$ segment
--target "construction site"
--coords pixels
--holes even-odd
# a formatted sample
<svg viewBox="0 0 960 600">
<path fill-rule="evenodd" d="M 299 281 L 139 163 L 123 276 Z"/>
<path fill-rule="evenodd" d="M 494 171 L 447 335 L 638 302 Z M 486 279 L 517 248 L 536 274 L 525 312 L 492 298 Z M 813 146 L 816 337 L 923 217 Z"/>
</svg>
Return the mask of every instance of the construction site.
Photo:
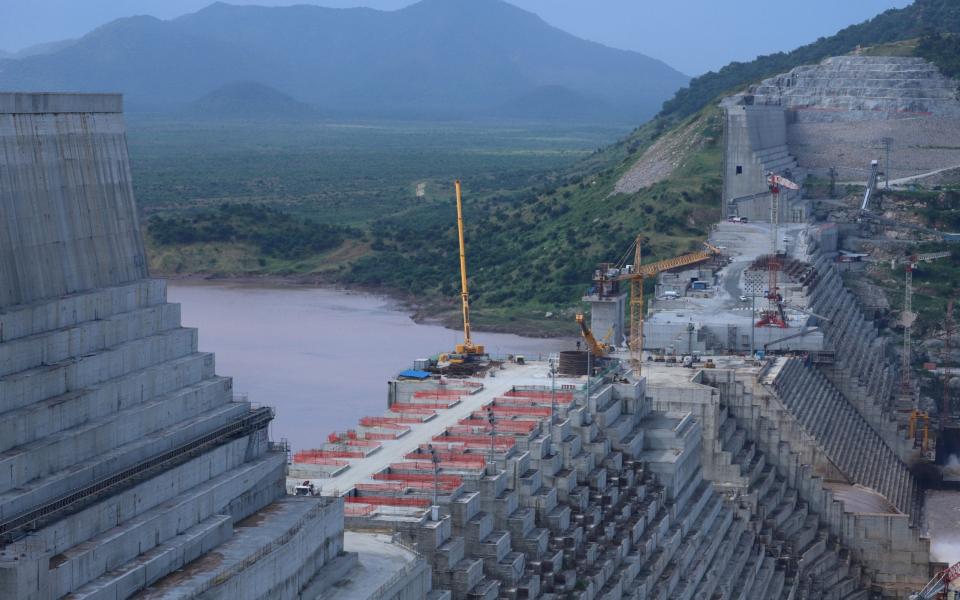
<svg viewBox="0 0 960 600">
<path fill-rule="evenodd" d="M 956 251 L 950 232 L 910 232 L 938 239 L 944 249 L 895 263 L 906 283 L 901 332 L 882 334 L 841 274 L 872 258 L 856 244 L 868 230 L 898 227 L 870 204 L 881 174 L 875 150 L 862 148 L 866 190 L 850 223 L 817 221 L 818 199 L 805 196 L 804 179 L 817 166 L 795 152 L 798 124 L 827 113 L 847 124 L 957 119 L 960 102 L 944 96 L 929 68 L 910 59 L 843 57 L 795 75 L 725 100 L 723 217 L 699 251 L 644 264 L 642 231 L 620 259 L 599 265 L 584 288 L 580 343 L 543 361 L 523 356 L 492 356 L 472 329 L 463 192 L 456 182 L 463 341 L 431 358 L 399 357 L 383 410 L 296 453 L 267 437 L 273 410 L 233 396 L 231 379 L 216 374 L 213 355 L 197 351 L 197 331 L 180 325 L 179 305 L 167 303 L 165 284 L 147 274 L 125 143 L 121 98 L 109 95 L 0 94 L 0 185 L 0 445 L 0 586 L 0 597 L 29 600 L 150 598 L 484 600 L 511 599 L 924 599 L 956 597 L 960 558 L 939 552 L 960 536 L 952 516 L 960 497 L 945 466 L 960 444 L 957 415 L 948 396 L 936 414 L 924 409 L 912 370 L 912 271 Z M 835 71 L 824 86 L 816 68 Z M 646 280 L 655 280 L 655 292 L 643 297 Z"/>
</svg>

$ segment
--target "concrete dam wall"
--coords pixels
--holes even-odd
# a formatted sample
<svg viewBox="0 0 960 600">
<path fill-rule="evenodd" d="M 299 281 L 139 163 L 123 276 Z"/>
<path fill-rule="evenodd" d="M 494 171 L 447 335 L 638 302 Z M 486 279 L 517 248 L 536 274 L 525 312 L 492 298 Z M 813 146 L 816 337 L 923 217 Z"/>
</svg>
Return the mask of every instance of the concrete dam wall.
<svg viewBox="0 0 960 600">
<path fill-rule="evenodd" d="M 153 598 L 299 599 L 303 593 L 351 558 L 343 553 L 343 503 L 338 499 L 284 497 L 286 454 L 268 441 L 267 428 L 274 411 L 233 399 L 231 378 L 216 375 L 213 354 L 198 352 L 196 330 L 181 326 L 179 305 L 167 303 L 165 282 L 148 278 L 133 195 L 119 95 L 0 94 L 0 598 L 23 600 L 128 598 L 141 593 Z"/>
<path fill-rule="evenodd" d="M 0 306 L 26 303 L 142 279 L 147 275 L 145 255 L 134 202 L 120 96 L 111 95 L 70 95 L 0 94 L 0 237 Z"/>
</svg>

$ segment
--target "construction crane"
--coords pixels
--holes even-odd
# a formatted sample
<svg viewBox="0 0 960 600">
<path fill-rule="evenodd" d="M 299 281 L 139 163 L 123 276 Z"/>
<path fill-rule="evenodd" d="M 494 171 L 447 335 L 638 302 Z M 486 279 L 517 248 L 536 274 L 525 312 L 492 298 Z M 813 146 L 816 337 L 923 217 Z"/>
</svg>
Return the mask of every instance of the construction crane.
<svg viewBox="0 0 960 600">
<path fill-rule="evenodd" d="M 951 584 L 960 580 L 960 563 L 956 563 L 937 574 L 920 592 L 910 595 L 910 600 L 933 600 L 937 598 L 945 597 L 945 593 Z"/>
<path fill-rule="evenodd" d="M 951 252 L 947 251 L 912 255 L 908 260 L 905 269 L 904 306 L 900 318 L 900 322 L 904 329 L 901 359 L 901 400 L 903 409 L 911 408 L 916 409 L 914 405 L 913 390 L 911 375 L 912 335 L 912 327 L 917 318 L 917 314 L 912 311 L 913 283 L 913 273 L 920 262 L 926 262 L 951 256 Z"/>
<path fill-rule="evenodd" d="M 464 359 L 485 355 L 485 346 L 473 344 L 471 334 L 469 300 L 467 268 L 464 231 L 464 227 L 461 184 L 460 180 L 456 180 L 455 184 L 459 246 L 462 309 L 464 340 L 462 344 L 457 344 L 455 352 Z"/>
<path fill-rule="evenodd" d="M 599 358 L 607 356 L 610 350 L 608 346 L 602 342 L 596 339 L 589 327 L 587 325 L 583 314 L 579 312 L 576 316 L 576 321 L 579 325 L 583 337 L 594 356 Z"/>
<path fill-rule="evenodd" d="M 951 338 L 953 326 L 953 312 L 955 299 L 952 296 L 948 302 L 945 318 L 945 338 L 944 351 L 943 372 L 943 394 L 940 418 L 940 424 L 939 428 L 941 432 L 945 429 L 947 422 L 952 414 L 952 406 L 950 397 L 949 378 L 950 370 L 946 367 L 946 363 L 952 359 L 950 350 L 951 348 Z"/>
<path fill-rule="evenodd" d="M 630 281 L 631 294 L 629 303 L 630 331 L 629 347 L 633 372 L 639 377 L 642 366 L 641 356 L 643 347 L 643 280 L 648 277 L 654 277 L 660 273 L 674 269 L 696 265 L 712 259 L 720 254 L 720 249 L 705 242 L 706 250 L 695 252 L 645 265 L 642 264 L 642 237 L 638 235 L 632 247 L 633 253 L 633 265 L 623 265 L 624 258 L 616 266 L 609 263 L 601 264 L 598 270 L 599 278 L 595 282 L 599 289 L 603 289 L 605 283 L 616 281 Z M 630 256 L 629 250 L 623 256 Z"/>
<path fill-rule="evenodd" d="M 799 186 L 785 177 L 770 172 L 767 177 L 768 184 L 771 194 L 771 210 L 770 214 L 771 226 L 771 254 L 767 263 L 768 281 L 767 298 L 770 302 L 770 308 L 761 312 L 761 317 L 755 326 L 762 327 L 768 326 L 786 328 L 787 324 L 782 303 L 782 296 L 779 292 L 778 279 L 778 273 L 780 269 L 778 246 L 780 207 L 779 199 L 781 188 L 800 190 Z"/>
</svg>

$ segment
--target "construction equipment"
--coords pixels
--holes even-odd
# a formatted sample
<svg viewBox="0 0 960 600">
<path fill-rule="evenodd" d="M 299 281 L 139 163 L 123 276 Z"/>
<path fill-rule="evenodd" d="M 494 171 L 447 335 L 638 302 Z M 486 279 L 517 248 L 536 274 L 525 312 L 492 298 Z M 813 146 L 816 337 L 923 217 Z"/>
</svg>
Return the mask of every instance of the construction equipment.
<svg viewBox="0 0 960 600">
<path fill-rule="evenodd" d="M 909 420 L 909 436 L 916 448 L 920 448 L 922 452 L 926 453 L 929 449 L 929 416 L 926 412 L 915 409 L 911 412 Z"/>
<path fill-rule="evenodd" d="M 865 212 L 869 210 L 871 199 L 876 188 L 879 172 L 879 160 L 871 160 L 871 170 L 861 207 L 861 212 Z"/>
<path fill-rule="evenodd" d="M 939 573 L 919 592 L 910 596 L 910 600 L 932 600 L 936 598 L 944 597 L 943 595 L 951 584 L 960 580 L 960 561 Z"/>
<path fill-rule="evenodd" d="M 485 355 L 484 346 L 474 344 L 471 337 L 470 314 L 465 243 L 461 185 L 460 180 L 456 180 L 455 184 L 459 246 L 462 310 L 463 318 L 464 342 L 456 346 L 455 353 L 465 359 Z"/>
<path fill-rule="evenodd" d="M 901 402 L 904 409 L 907 405 L 916 409 L 911 375 L 912 341 L 912 327 L 916 320 L 918 315 L 912 311 L 913 281 L 913 273 L 919 262 L 926 262 L 951 256 L 951 252 L 941 252 L 912 255 L 907 261 L 905 271 L 904 306 L 900 318 L 900 322 L 903 327 L 903 345 L 901 357 Z"/>
<path fill-rule="evenodd" d="M 642 237 L 638 235 L 632 245 L 617 264 L 605 263 L 600 265 L 597 271 L 597 277 L 594 282 L 598 289 L 602 290 L 619 281 L 630 281 L 631 293 L 629 304 L 630 332 L 629 346 L 632 369 L 637 376 L 641 374 L 642 362 L 641 358 L 643 346 L 643 283 L 645 278 L 654 277 L 660 273 L 674 269 L 696 265 L 712 259 L 721 253 L 720 249 L 705 242 L 706 250 L 695 252 L 645 265 L 642 264 Z M 633 265 L 623 264 L 630 255 L 630 250 L 633 251 Z"/>
<path fill-rule="evenodd" d="M 610 350 L 609 346 L 597 340 L 587 325 L 583 314 L 579 312 L 576 316 L 576 322 L 580 325 L 581 333 L 588 346 L 595 357 L 599 358 L 607 356 Z"/>
<path fill-rule="evenodd" d="M 756 325 L 758 327 L 774 327 L 787 328 L 787 324 L 782 302 L 783 298 L 779 291 L 778 280 L 778 273 L 780 269 L 778 243 L 780 208 L 779 199 L 781 188 L 796 190 L 800 189 L 798 185 L 784 177 L 771 172 L 766 176 L 771 194 L 771 254 L 767 262 L 768 280 L 767 298 L 770 302 L 770 307 L 761 312 L 761 316 Z"/>
<path fill-rule="evenodd" d="M 951 338 L 953 326 L 953 312 L 955 300 L 953 296 L 948 302 L 945 318 L 945 336 L 944 353 L 943 395 L 941 408 L 939 429 L 942 432 L 945 428 L 952 415 L 952 408 L 950 396 L 949 379 L 950 370 L 946 366 L 947 362 L 952 359 L 951 352 Z"/>
</svg>

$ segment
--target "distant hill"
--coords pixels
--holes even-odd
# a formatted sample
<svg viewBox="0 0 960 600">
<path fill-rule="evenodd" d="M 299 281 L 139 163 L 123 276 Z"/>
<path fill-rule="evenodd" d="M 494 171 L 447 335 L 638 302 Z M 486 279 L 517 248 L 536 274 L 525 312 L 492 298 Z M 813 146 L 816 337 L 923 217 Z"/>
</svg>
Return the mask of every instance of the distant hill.
<svg viewBox="0 0 960 600">
<path fill-rule="evenodd" d="M 762 56 L 752 61 L 731 63 L 716 72 L 711 72 L 695 78 L 664 105 L 660 116 L 683 118 L 696 112 L 725 93 L 736 90 L 761 79 L 788 71 L 797 66 L 817 63 L 825 58 L 849 53 L 859 46 L 872 46 L 906 40 L 934 33 L 960 33 L 960 3 L 956 0 L 917 0 L 903 9 L 890 9 L 867 21 L 844 28 L 835 34 L 791 51 Z"/>
<path fill-rule="evenodd" d="M 120 19 L 94 30 L 64 51 L 1 63 L 0 88 L 124 92 L 128 111 L 178 109 L 233 81 L 258 81 L 327 112 L 358 116 L 452 118 L 496 115 L 506 107 L 537 99 L 537 90 L 564 89 L 566 103 L 598 102 L 604 106 L 601 118 L 639 122 L 648 118 L 689 78 L 663 63 L 635 52 L 618 50 L 583 40 L 551 26 L 535 15 L 499 0 L 425 0 L 400 10 L 388 12 L 363 8 L 335 9 L 304 5 L 284 7 L 235 6 L 219 3 L 168 22 L 145 16 Z M 524 112 L 528 118 L 547 118 L 556 109 L 548 106 L 541 113 L 533 103 Z"/>
<path fill-rule="evenodd" d="M 311 116 L 318 114 L 315 109 L 271 87 L 255 82 L 234 82 L 220 87 L 187 106 L 183 113 L 193 116 L 212 118 L 287 118 Z"/>
</svg>

